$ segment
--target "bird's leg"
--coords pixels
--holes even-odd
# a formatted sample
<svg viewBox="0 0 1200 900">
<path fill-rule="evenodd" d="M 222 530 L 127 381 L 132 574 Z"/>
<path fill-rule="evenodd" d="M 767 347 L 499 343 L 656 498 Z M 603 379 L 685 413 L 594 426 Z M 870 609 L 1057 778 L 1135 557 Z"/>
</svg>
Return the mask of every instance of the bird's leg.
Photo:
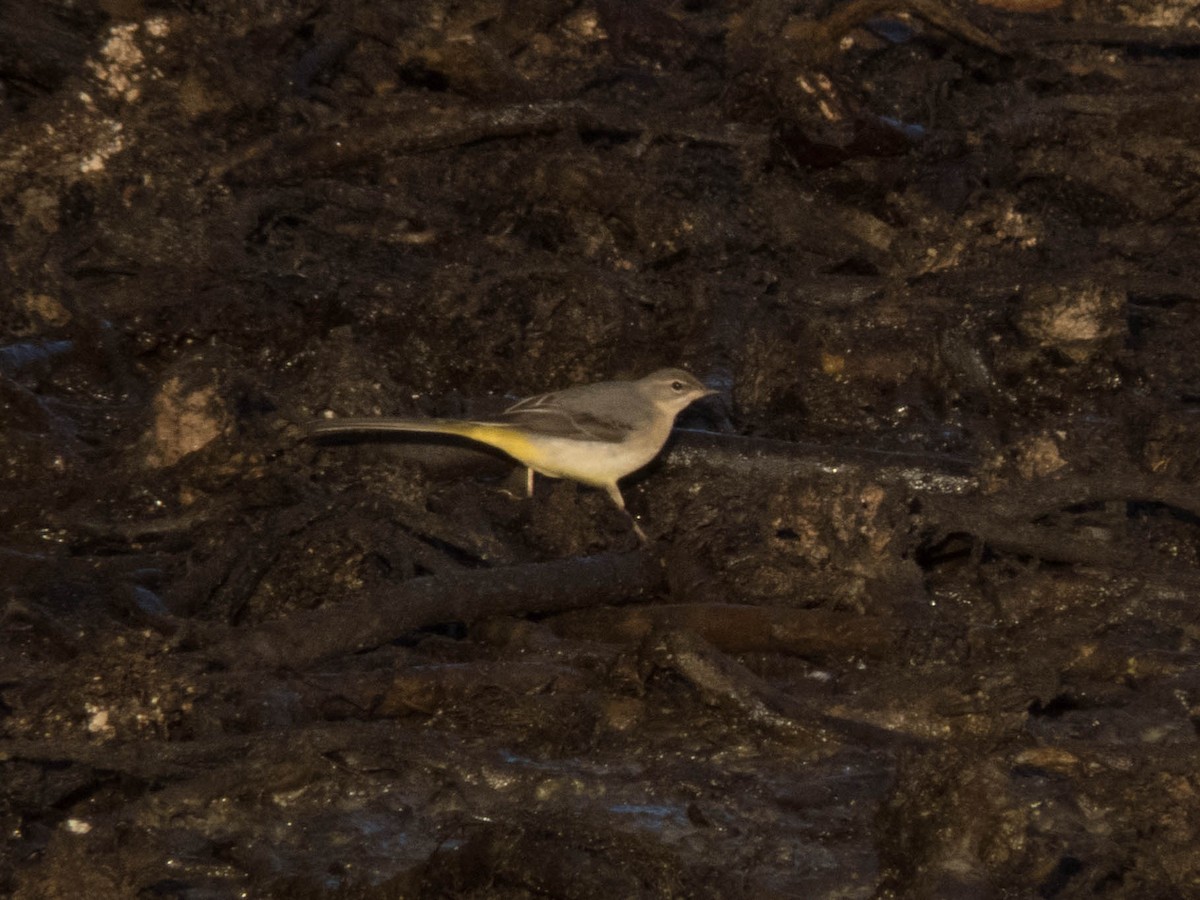
<svg viewBox="0 0 1200 900">
<path fill-rule="evenodd" d="M 526 486 L 527 497 L 532 498 L 534 495 L 534 470 L 531 468 L 527 468 L 526 473 L 527 473 Z"/>
<path fill-rule="evenodd" d="M 640 542 L 647 545 L 650 541 L 632 515 L 627 510 L 624 501 L 617 484 L 614 482 L 603 487 L 610 498 L 614 503 L 627 517 L 632 527 Z"/>
</svg>

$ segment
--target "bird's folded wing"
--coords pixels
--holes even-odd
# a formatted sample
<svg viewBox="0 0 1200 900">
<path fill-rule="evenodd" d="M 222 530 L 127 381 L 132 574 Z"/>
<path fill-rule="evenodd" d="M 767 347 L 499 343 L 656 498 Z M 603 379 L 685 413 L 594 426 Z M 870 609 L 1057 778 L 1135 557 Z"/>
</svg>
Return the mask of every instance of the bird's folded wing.
<svg viewBox="0 0 1200 900">
<path fill-rule="evenodd" d="M 563 408 L 555 405 L 533 403 L 542 398 L 530 398 L 511 407 L 496 420 L 498 424 L 511 425 L 544 435 L 602 442 L 621 442 L 629 435 L 628 425 L 583 411 Z"/>
</svg>

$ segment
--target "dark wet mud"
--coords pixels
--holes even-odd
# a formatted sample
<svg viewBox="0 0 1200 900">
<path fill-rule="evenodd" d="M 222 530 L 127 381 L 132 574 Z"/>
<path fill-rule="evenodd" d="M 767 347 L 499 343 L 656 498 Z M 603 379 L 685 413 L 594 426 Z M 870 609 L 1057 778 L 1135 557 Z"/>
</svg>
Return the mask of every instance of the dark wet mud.
<svg viewBox="0 0 1200 900">
<path fill-rule="evenodd" d="M 425 897 L 1173 898 L 1200 895 L 1200 365 L 1200 20 L 1192 3 L 995 0 L 986 3 L 554 2 L 273 3 L 0 1 L 0 425 L 0 894 L 18 897 Z M 622 486 L 647 546 L 600 491 L 542 478 L 528 499 L 519 473 L 497 454 L 434 441 L 307 442 L 302 426 L 316 414 L 481 416 L 528 394 L 583 381 L 637 377 L 664 366 L 683 366 L 721 392 L 687 410 L 664 456 Z"/>
</svg>

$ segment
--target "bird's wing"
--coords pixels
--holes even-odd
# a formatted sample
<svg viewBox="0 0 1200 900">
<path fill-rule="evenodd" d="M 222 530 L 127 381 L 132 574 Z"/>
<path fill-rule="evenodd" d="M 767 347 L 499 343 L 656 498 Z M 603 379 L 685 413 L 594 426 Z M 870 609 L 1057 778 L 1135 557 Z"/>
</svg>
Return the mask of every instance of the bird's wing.
<svg viewBox="0 0 1200 900">
<path fill-rule="evenodd" d="M 517 402 L 506 410 L 498 419 L 500 423 L 511 424 L 549 435 L 603 442 L 621 442 L 628 436 L 631 425 L 602 404 L 580 402 L 577 388 L 534 396 Z"/>
</svg>

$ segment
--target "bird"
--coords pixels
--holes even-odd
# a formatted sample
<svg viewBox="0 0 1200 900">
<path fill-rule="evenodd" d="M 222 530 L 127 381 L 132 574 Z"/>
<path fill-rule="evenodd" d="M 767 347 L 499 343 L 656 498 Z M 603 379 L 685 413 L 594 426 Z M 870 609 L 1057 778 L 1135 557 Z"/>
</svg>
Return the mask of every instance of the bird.
<svg viewBox="0 0 1200 900">
<path fill-rule="evenodd" d="M 632 381 L 616 380 L 577 385 L 522 399 L 494 417 L 472 420 L 437 418 L 361 417 L 315 419 L 306 428 L 310 439 L 340 435 L 402 432 L 457 436 L 502 450 L 525 467 L 527 495 L 533 495 L 534 474 L 571 480 L 604 490 L 613 503 L 627 516 L 640 542 L 648 543 L 646 535 L 627 510 L 617 482 L 651 462 L 663 448 L 678 414 L 696 400 L 717 393 L 688 372 L 678 368 L 664 368 Z"/>
</svg>

